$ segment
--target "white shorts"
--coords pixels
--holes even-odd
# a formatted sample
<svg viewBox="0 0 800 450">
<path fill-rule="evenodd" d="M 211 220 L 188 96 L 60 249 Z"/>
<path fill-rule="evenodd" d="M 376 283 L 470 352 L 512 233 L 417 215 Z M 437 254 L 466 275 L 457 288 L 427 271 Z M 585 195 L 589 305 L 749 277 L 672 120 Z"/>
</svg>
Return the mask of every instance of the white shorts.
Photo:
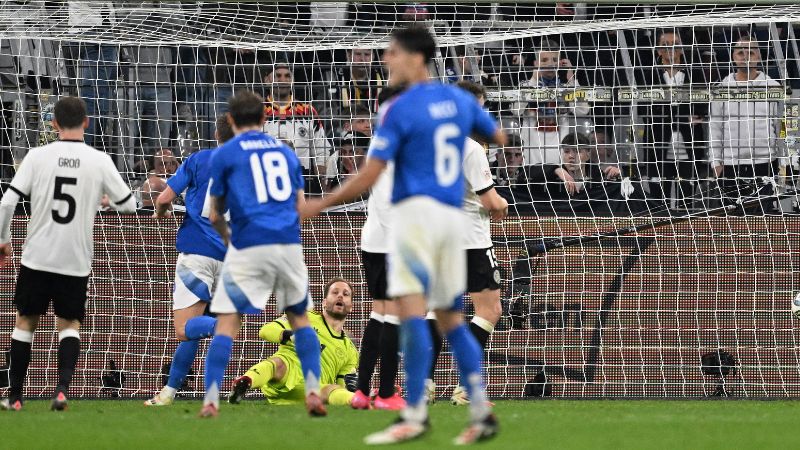
<svg viewBox="0 0 800 450">
<path fill-rule="evenodd" d="M 173 310 L 177 310 L 187 308 L 200 301 L 210 302 L 222 267 L 223 262 L 212 258 L 200 255 L 180 253 L 177 258 L 173 291 Z"/>
<path fill-rule="evenodd" d="M 298 244 L 277 244 L 250 247 L 240 250 L 229 246 L 222 269 L 221 286 L 215 291 L 211 306 L 211 313 L 229 313 L 252 314 L 260 313 L 264 309 L 271 294 L 276 296 L 278 312 L 288 310 L 299 313 L 311 308 L 311 300 L 308 290 L 308 272 L 304 260 L 302 246 Z"/>
<path fill-rule="evenodd" d="M 403 201 L 393 206 L 392 213 L 392 227 L 390 235 L 390 251 L 388 261 L 388 293 L 390 297 L 396 297 L 415 294 L 425 294 L 429 309 L 460 309 L 463 303 L 462 297 L 466 287 L 466 254 L 463 248 L 464 218 L 460 209 L 445 205 L 429 197 L 418 196 Z"/>
</svg>

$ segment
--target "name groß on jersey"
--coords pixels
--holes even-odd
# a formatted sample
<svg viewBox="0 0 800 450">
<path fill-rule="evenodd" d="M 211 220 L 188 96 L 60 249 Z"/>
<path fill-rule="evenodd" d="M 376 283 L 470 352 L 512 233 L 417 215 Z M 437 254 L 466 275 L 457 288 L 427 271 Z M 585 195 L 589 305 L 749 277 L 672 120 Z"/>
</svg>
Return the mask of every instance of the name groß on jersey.
<svg viewBox="0 0 800 450">
<path fill-rule="evenodd" d="M 457 116 L 457 108 L 456 104 L 452 101 L 448 100 L 449 101 L 445 101 L 434 103 L 428 105 L 428 109 L 429 113 L 433 119 L 445 119 Z"/>
<path fill-rule="evenodd" d="M 61 157 L 58 159 L 58 163 L 59 167 L 75 168 L 79 168 L 80 166 L 80 159 L 78 158 L 67 158 Z"/>
<path fill-rule="evenodd" d="M 280 142 L 275 141 L 259 140 L 244 140 L 240 141 L 240 145 L 243 150 L 256 150 L 274 148 L 278 148 L 284 145 Z"/>
</svg>

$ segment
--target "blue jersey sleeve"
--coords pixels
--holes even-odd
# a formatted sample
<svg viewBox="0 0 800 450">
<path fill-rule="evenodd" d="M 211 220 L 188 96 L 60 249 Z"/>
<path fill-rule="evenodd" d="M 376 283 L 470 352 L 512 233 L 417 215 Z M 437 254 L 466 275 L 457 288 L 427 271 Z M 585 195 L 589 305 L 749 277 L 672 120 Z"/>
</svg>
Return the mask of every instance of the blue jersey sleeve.
<svg viewBox="0 0 800 450">
<path fill-rule="evenodd" d="M 167 180 L 167 185 L 177 194 L 181 194 L 188 186 L 192 178 L 196 159 L 192 154 L 178 169 L 174 175 Z"/>
<path fill-rule="evenodd" d="M 210 161 L 210 196 L 223 197 L 227 195 L 227 184 L 225 178 L 226 170 L 226 159 L 224 155 L 224 151 L 221 149 L 215 152 Z"/>
<path fill-rule="evenodd" d="M 472 104 L 474 108 L 474 112 L 473 117 L 474 117 L 473 130 L 483 137 L 493 137 L 496 132 L 498 127 L 497 122 L 491 114 L 480 106 L 479 102 L 473 101 Z"/>
<path fill-rule="evenodd" d="M 402 134 L 399 122 L 396 118 L 402 115 L 398 113 L 396 105 L 392 105 L 388 111 L 384 115 L 383 120 L 374 134 L 370 146 L 368 153 L 368 157 L 373 157 L 385 161 L 390 161 L 394 159 L 398 150 L 401 146 L 402 142 Z"/>
</svg>

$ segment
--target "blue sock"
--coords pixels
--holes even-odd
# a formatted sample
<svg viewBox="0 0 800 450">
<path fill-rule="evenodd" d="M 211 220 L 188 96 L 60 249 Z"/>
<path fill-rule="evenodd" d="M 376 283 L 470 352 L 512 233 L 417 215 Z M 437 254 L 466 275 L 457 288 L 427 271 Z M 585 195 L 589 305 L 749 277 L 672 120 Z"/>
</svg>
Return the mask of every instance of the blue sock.
<svg viewBox="0 0 800 450">
<path fill-rule="evenodd" d="M 205 376 L 205 382 L 206 396 L 205 403 L 211 403 L 218 404 L 219 400 L 219 394 L 226 368 L 229 362 L 233 344 L 233 337 L 222 335 L 216 335 L 210 343 L 206 359 Z"/>
<path fill-rule="evenodd" d="M 400 330 L 400 342 L 406 375 L 406 388 L 408 405 L 412 407 L 418 407 L 424 404 L 424 392 L 425 380 L 429 373 L 432 360 L 432 340 L 428 323 L 421 317 L 412 317 L 402 322 Z"/>
<path fill-rule="evenodd" d="M 188 373 L 195 358 L 199 345 L 199 341 L 194 340 L 180 342 L 175 351 L 171 365 L 167 385 L 175 390 L 179 389 Z"/>
<path fill-rule="evenodd" d="M 466 325 L 463 323 L 446 334 L 459 368 L 461 381 L 467 390 L 470 398 L 470 408 L 473 420 L 481 420 L 488 412 L 487 401 L 482 378 L 481 367 L 482 350 L 474 336 Z"/>
<path fill-rule="evenodd" d="M 297 355 L 300 360 L 302 369 L 304 375 L 306 392 L 315 392 L 319 393 L 320 385 L 321 368 L 320 357 L 320 344 L 316 333 L 312 327 L 308 326 L 294 330 L 295 347 Z"/>
<path fill-rule="evenodd" d="M 198 316 L 188 320 L 185 325 L 184 332 L 188 340 L 202 339 L 208 337 L 213 336 L 216 323 L 216 318 L 205 316 Z"/>
</svg>

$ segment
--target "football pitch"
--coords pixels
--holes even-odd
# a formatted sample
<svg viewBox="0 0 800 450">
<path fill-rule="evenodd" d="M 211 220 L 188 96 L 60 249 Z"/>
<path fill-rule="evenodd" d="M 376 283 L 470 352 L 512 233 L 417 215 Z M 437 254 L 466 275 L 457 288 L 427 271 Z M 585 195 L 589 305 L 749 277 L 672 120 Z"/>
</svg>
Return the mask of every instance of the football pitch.
<svg viewBox="0 0 800 450">
<path fill-rule="evenodd" d="M 160 449 L 323 449 L 327 450 L 363 448 L 362 437 L 389 424 L 396 414 L 382 411 L 357 411 L 342 407 L 329 409 L 329 417 L 320 419 L 308 418 L 301 406 L 270 406 L 260 401 L 247 401 L 240 405 L 223 404 L 217 419 L 197 419 L 200 401 L 178 401 L 174 406 L 155 409 L 144 408 L 140 401 L 114 400 L 87 401 L 73 400 L 65 413 L 49 412 L 49 401 L 27 401 L 24 411 L 0 413 L 3 448 Z M 569 449 L 657 449 L 800 448 L 800 438 L 796 432 L 798 403 L 789 401 L 579 401 L 546 400 L 542 401 L 501 401 L 496 404 L 496 411 L 501 421 L 501 434 L 494 440 L 475 447 L 488 449 L 564 448 Z M 431 412 L 432 429 L 425 437 L 401 447 L 434 449 L 451 446 L 451 440 L 465 424 L 468 410 L 442 402 L 433 406 Z"/>
</svg>

